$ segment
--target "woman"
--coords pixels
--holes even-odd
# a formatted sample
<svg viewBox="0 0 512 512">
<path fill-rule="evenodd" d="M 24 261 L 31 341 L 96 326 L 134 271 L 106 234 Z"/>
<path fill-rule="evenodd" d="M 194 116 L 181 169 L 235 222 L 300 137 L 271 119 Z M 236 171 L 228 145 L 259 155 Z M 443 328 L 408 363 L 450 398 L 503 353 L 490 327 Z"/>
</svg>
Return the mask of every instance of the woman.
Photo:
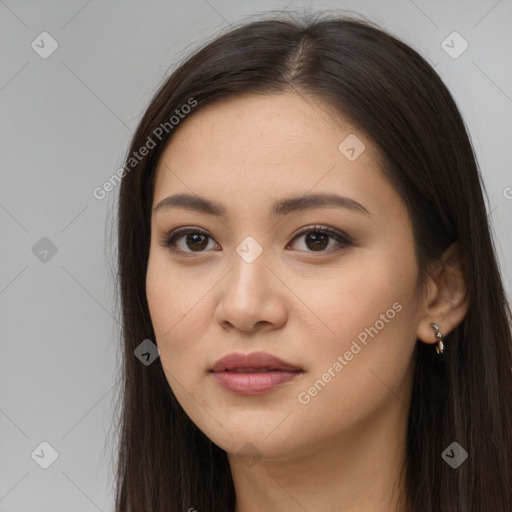
<svg viewBox="0 0 512 512">
<path fill-rule="evenodd" d="M 512 510 L 512 349 L 510 316 L 490 234 L 479 171 L 463 120 L 447 88 L 429 64 L 411 48 L 374 24 L 351 17 L 319 17 L 260 20 L 231 30 L 194 53 L 163 84 L 146 110 L 132 141 L 120 190 L 118 242 L 124 344 L 122 405 L 116 511 L 379 511 L 436 512 Z"/>
</svg>

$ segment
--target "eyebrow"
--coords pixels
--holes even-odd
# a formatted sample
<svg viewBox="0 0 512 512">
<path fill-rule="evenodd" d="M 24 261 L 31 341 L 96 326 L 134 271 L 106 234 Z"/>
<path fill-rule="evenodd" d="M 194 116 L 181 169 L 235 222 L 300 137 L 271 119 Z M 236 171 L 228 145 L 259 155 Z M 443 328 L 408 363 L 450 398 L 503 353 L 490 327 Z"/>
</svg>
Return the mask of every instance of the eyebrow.
<svg viewBox="0 0 512 512">
<path fill-rule="evenodd" d="M 350 198 L 331 193 L 317 193 L 300 196 L 280 199 L 272 205 L 272 216 L 283 216 L 296 211 L 302 211 L 331 206 L 344 208 L 370 216 L 369 211 L 360 203 Z M 224 206 L 217 202 L 195 195 L 180 193 L 166 198 L 159 202 L 154 209 L 154 212 L 165 209 L 179 208 L 206 214 L 222 217 L 226 215 L 226 210 Z"/>
</svg>

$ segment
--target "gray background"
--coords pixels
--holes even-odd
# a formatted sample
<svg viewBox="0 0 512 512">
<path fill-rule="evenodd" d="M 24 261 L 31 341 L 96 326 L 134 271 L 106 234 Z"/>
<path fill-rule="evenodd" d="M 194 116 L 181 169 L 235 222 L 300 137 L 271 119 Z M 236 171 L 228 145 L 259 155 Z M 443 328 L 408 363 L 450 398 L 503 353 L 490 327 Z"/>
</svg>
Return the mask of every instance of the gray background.
<svg viewBox="0 0 512 512">
<path fill-rule="evenodd" d="M 420 0 L 311 2 L 202 0 L 176 1 L 106 1 L 94 0 L 30 1 L 0 0 L 0 167 L 1 171 L 0 210 L 1 241 L 0 296 L 2 355 L 0 359 L 0 511 L 105 511 L 113 509 L 111 454 L 115 453 L 115 435 L 110 431 L 115 407 L 118 355 L 118 314 L 114 301 L 115 241 L 110 232 L 118 189 L 99 201 L 91 193 L 121 167 L 130 138 L 144 109 L 162 79 L 186 53 L 229 24 L 270 9 L 303 11 L 335 9 L 359 12 L 401 37 L 430 61 L 453 93 L 468 126 L 488 191 L 490 218 L 494 227 L 507 293 L 511 296 L 512 238 L 509 223 L 512 211 L 512 179 L 510 161 L 512 106 L 512 73 L 510 68 L 512 0 L 452 1 L 448 2 Z M 447 54 L 441 43 L 455 30 L 470 44 L 457 59 Z M 58 43 L 58 49 L 45 60 L 30 46 L 33 41 L 48 52 L 50 42 L 37 37 L 46 30 Z M 49 442 L 59 457 L 45 470 L 39 464 L 51 461 L 51 450 L 41 443 Z M 460 40 L 449 44 L 459 51 Z"/>
</svg>

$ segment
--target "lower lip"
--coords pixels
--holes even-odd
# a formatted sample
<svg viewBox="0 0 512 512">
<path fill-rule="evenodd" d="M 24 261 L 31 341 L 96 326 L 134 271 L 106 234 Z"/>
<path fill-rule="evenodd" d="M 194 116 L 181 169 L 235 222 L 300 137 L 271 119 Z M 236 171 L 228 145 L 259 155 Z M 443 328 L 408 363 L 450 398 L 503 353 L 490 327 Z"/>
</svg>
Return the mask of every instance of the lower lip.
<svg viewBox="0 0 512 512">
<path fill-rule="evenodd" d="M 214 372 L 213 374 L 219 384 L 228 390 L 238 394 L 251 395 L 255 395 L 268 392 L 294 379 L 303 372 L 296 371 L 296 372 L 280 370 L 265 372 L 241 373 L 225 371 L 223 372 Z"/>
</svg>

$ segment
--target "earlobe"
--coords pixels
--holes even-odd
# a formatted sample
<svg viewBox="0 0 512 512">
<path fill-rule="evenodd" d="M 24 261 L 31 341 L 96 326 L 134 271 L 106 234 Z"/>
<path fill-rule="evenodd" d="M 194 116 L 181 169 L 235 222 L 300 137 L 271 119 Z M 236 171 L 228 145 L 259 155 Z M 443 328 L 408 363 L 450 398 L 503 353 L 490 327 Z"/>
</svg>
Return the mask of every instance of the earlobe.
<svg viewBox="0 0 512 512">
<path fill-rule="evenodd" d="M 439 349 L 445 336 L 462 322 L 467 313 L 470 301 L 466 271 L 466 267 L 459 242 L 455 242 L 444 253 L 441 262 L 429 276 L 423 316 L 418 326 L 417 339 L 429 344 L 438 343 Z M 432 324 L 438 327 L 433 327 Z"/>
</svg>

